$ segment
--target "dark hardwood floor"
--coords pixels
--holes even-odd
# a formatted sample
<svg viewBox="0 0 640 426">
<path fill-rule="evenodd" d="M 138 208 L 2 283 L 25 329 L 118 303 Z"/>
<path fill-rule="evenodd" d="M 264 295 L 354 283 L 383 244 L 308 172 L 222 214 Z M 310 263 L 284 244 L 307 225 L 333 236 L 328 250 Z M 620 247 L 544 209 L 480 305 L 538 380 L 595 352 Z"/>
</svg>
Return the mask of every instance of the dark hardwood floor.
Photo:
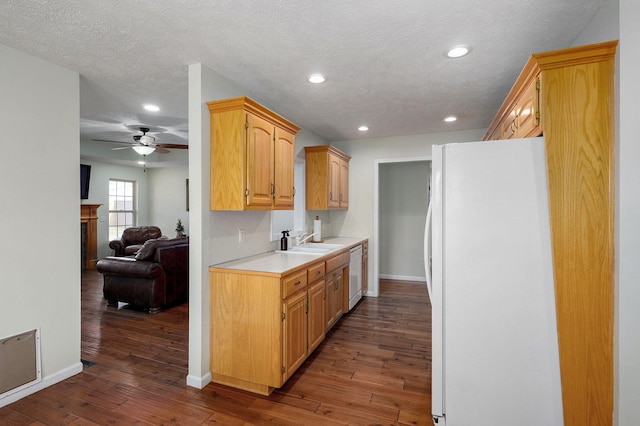
<svg viewBox="0 0 640 426">
<path fill-rule="evenodd" d="M 0 425 L 197 425 L 214 423 L 232 425 L 325 425 L 340 424 L 363 425 L 430 425 L 430 308 L 425 284 L 382 280 L 380 298 L 366 298 L 329 332 L 326 339 L 284 386 L 267 398 L 211 383 L 201 390 L 186 386 L 188 335 L 188 305 L 184 304 L 153 315 L 124 307 L 118 310 L 107 306 L 102 297 L 102 275 L 87 271 L 82 278 L 82 357 L 85 367 L 82 373 L 0 409 Z"/>
</svg>

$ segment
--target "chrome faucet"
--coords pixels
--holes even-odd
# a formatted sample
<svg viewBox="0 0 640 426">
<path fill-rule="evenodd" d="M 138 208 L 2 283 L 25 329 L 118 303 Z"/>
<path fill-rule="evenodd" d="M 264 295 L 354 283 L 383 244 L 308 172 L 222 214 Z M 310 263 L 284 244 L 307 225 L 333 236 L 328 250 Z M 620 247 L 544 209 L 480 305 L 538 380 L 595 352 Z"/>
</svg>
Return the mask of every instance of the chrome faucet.
<svg viewBox="0 0 640 426">
<path fill-rule="evenodd" d="M 314 233 L 307 235 L 307 233 L 303 233 L 302 235 L 296 237 L 296 245 L 306 244 L 307 241 L 314 236 L 318 234 Z"/>
</svg>

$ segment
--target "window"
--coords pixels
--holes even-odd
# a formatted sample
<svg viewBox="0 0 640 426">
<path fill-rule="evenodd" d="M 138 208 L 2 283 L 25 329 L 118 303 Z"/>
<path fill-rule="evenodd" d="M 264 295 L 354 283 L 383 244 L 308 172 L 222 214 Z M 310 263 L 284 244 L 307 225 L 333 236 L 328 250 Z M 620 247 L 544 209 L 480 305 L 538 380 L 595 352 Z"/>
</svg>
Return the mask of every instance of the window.
<svg viewBox="0 0 640 426">
<path fill-rule="evenodd" d="M 109 240 L 118 239 L 126 228 L 135 225 L 136 217 L 135 204 L 135 182 L 131 181 L 117 180 L 109 180 Z"/>
</svg>

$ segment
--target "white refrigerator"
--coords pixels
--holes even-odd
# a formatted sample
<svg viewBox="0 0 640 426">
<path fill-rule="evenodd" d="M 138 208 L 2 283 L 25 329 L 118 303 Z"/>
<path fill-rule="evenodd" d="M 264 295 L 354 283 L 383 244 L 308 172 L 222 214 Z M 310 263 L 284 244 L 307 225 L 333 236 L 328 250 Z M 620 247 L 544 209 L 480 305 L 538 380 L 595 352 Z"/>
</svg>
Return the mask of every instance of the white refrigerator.
<svg viewBox="0 0 640 426">
<path fill-rule="evenodd" d="M 545 150 L 543 137 L 514 140 L 449 144 L 432 146 L 432 184 L 425 236 L 425 261 L 428 287 L 432 308 L 432 414 L 434 424 L 440 426 L 521 426 L 562 425 L 563 421 L 550 230 Z"/>
</svg>

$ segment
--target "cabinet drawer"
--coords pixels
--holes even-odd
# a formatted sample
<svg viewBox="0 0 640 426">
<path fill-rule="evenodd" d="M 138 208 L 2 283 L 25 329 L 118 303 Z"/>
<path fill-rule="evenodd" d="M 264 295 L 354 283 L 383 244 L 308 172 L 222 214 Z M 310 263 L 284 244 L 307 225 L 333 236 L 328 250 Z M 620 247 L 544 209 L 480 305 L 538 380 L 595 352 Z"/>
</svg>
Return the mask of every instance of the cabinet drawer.
<svg viewBox="0 0 640 426">
<path fill-rule="evenodd" d="M 350 259 L 350 253 L 351 252 L 347 251 L 334 257 L 326 261 L 326 272 L 329 273 L 338 268 L 349 263 Z"/>
<path fill-rule="evenodd" d="M 307 270 L 302 271 L 283 278 L 283 282 L 282 291 L 283 291 L 282 298 L 285 299 L 289 296 L 305 288 L 307 284 Z"/>
<path fill-rule="evenodd" d="M 312 266 L 307 269 L 307 278 L 309 283 L 312 283 L 323 277 L 325 274 L 325 264 L 326 263 L 322 262 L 320 263 Z"/>
</svg>

